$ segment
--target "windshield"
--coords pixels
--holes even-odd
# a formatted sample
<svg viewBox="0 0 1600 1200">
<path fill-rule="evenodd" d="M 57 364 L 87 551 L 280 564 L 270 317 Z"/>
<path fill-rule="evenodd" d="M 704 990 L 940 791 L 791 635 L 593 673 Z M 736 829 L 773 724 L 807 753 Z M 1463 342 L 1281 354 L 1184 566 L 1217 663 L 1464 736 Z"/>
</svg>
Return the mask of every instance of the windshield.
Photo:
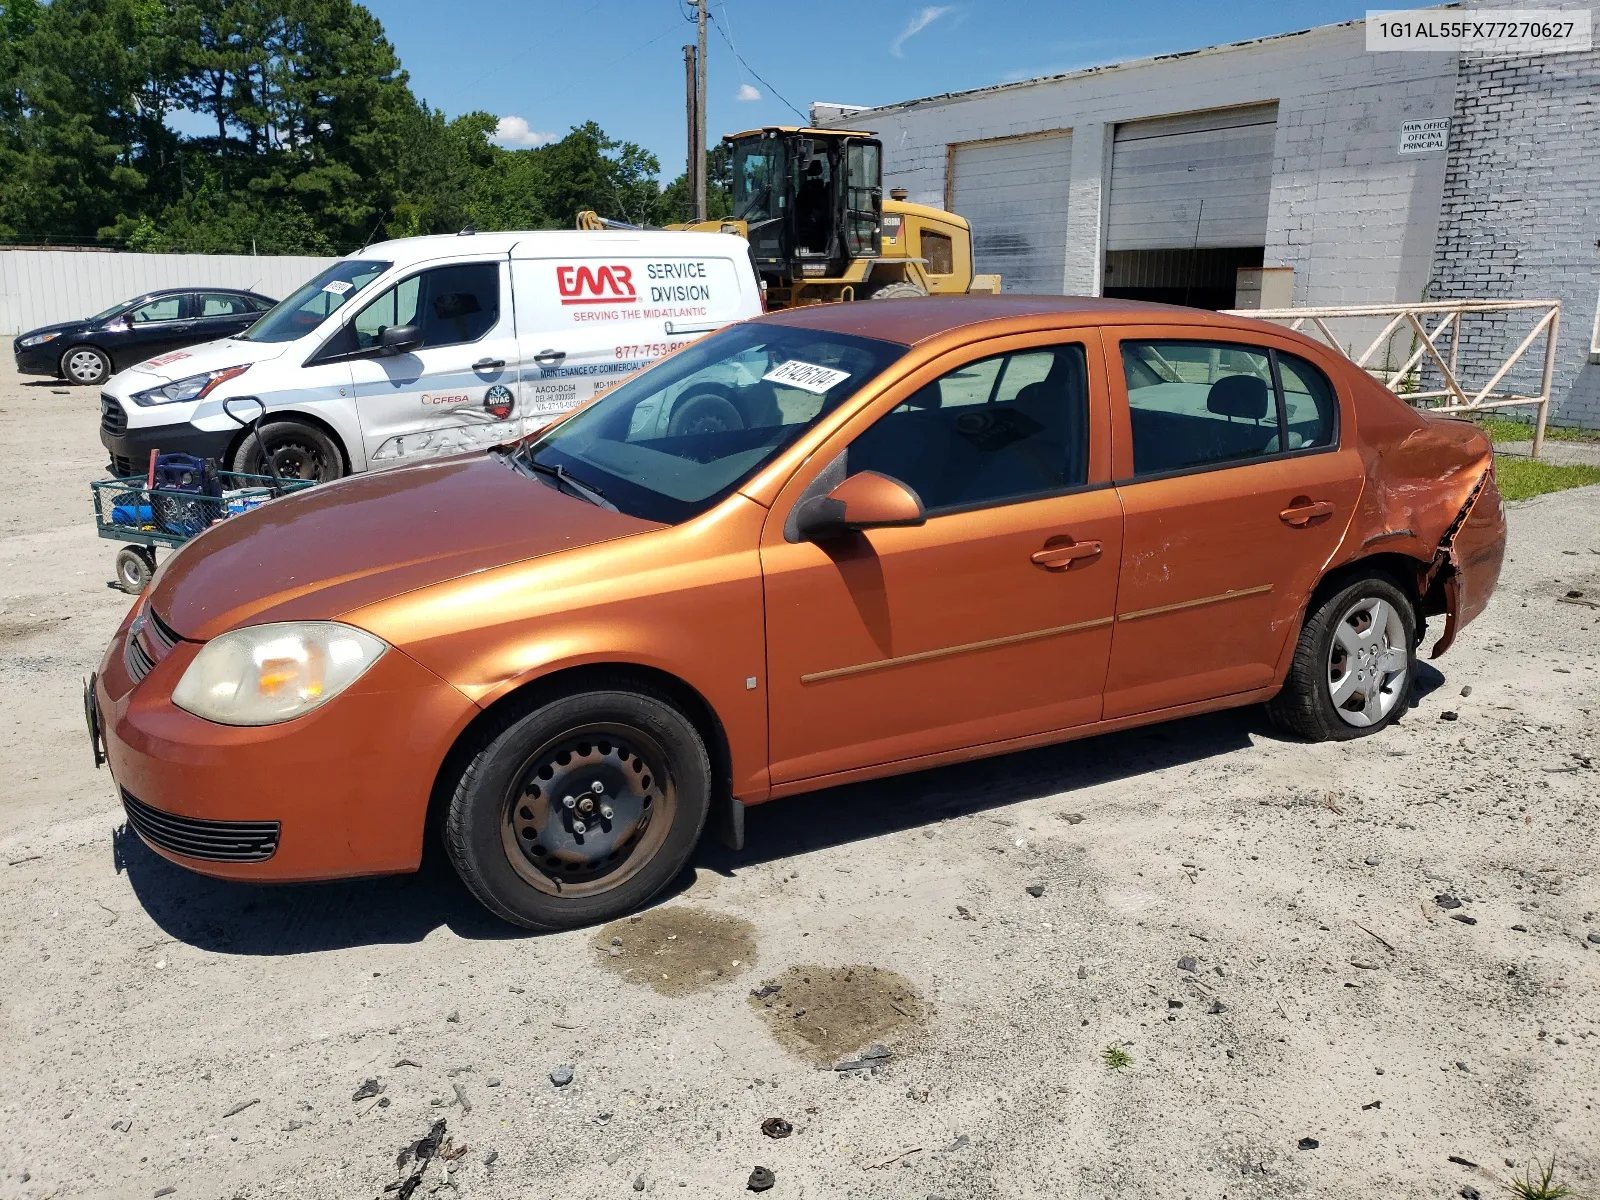
<svg viewBox="0 0 1600 1200">
<path fill-rule="evenodd" d="M 303 285 L 290 296 L 273 307 L 239 337 L 243 340 L 271 343 L 293 341 L 316 329 L 327 317 L 345 304 L 393 264 L 386 261 L 340 260 Z"/>
<path fill-rule="evenodd" d="M 781 216 L 784 174 L 784 144 L 780 138 L 748 138 L 733 144 L 732 173 L 732 191 L 733 217 L 751 222 L 761 221 Z"/>
<path fill-rule="evenodd" d="M 675 354 L 591 404 L 520 450 L 518 458 L 553 487 L 568 482 L 554 472 L 557 467 L 580 489 L 595 493 L 626 514 L 671 525 L 691 518 L 719 503 L 821 418 L 907 352 L 904 345 L 823 331 L 751 322 L 727 328 Z"/>
<path fill-rule="evenodd" d="M 133 301 L 120 302 L 101 312 L 87 318 L 87 323 L 94 323 L 106 320 L 124 311 Z"/>
</svg>

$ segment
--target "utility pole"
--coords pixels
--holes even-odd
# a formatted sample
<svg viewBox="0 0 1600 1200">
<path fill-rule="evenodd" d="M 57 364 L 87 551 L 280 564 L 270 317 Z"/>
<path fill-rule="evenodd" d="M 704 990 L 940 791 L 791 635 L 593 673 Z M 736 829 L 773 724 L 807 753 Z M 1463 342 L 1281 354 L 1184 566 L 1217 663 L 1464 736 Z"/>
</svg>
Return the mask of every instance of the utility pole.
<svg viewBox="0 0 1600 1200">
<path fill-rule="evenodd" d="M 695 198 L 700 195 L 699 179 L 704 163 L 703 154 L 696 151 L 700 128 L 698 113 L 698 55 L 696 45 L 690 44 L 683 47 L 686 72 L 686 105 L 687 135 L 686 180 L 692 205 L 696 202 Z"/>
<path fill-rule="evenodd" d="M 697 221 L 707 220 L 705 156 L 707 135 L 706 120 L 706 86 L 707 8 L 709 0 L 696 0 L 698 34 L 696 103 L 695 108 L 697 135 L 691 152 L 696 165 L 694 177 L 694 202 Z"/>
</svg>

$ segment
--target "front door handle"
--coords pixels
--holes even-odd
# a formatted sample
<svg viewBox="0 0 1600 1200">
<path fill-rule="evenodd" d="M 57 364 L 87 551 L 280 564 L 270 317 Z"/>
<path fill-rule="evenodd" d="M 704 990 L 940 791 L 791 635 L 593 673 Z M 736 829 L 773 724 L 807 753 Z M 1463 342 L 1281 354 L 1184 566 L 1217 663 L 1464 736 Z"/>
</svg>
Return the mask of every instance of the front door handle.
<svg viewBox="0 0 1600 1200">
<path fill-rule="evenodd" d="M 1291 500 L 1289 506 L 1280 512 L 1280 520 L 1293 527 L 1305 527 L 1312 521 L 1327 517 L 1334 512 L 1334 504 L 1326 501 L 1312 501 L 1308 497 L 1300 496 Z"/>
<path fill-rule="evenodd" d="M 566 351 L 548 349 L 538 352 L 533 356 L 535 363 L 542 365 L 558 363 L 566 357 Z"/>
<path fill-rule="evenodd" d="M 472 369 L 476 371 L 499 370 L 505 366 L 504 359 L 490 358 L 485 357 L 472 364 Z"/>
<path fill-rule="evenodd" d="M 1070 542 L 1047 546 L 1033 553 L 1030 558 L 1034 564 L 1050 570 L 1064 569 L 1070 566 L 1072 562 L 1097 556 L 1102 553 L 1102 542 L 1096 541 Z"/>
</svg>

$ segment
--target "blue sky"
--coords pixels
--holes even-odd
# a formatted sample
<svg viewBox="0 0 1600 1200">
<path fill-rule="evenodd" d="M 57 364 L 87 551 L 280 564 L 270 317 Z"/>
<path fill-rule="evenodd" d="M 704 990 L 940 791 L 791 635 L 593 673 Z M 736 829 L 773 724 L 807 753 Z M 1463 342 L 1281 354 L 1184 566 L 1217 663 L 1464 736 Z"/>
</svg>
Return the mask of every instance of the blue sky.
<svg viewBox="0 0 1600 1200">
<path fill-rule="evenodd" d="M 1176 0 L 1125 3 L 995 0 L 927 4 L 860 0 L 710 0 L 708 131 L 711 137 L 765 124 L 797 123 L 785 99 L 803 114 L 812 100 L 879 104 L 1343 21 L 1363 16 L 1366 8 L 1348 0 L 1234 0 L 1225 6 Z M 532 145 L 592 118 L 613 137 L 637 142 L 655 153 L 669 179 L 684 169 L 683 45 L 693 40 L 694 26 L 677 0 L 369 0 L 397 49 L 418 95 L 452 116 L 479 108 L 503 118 L 504 145 Z M 738 63 L 729 41 L 749 66 Z"/>
</svg>

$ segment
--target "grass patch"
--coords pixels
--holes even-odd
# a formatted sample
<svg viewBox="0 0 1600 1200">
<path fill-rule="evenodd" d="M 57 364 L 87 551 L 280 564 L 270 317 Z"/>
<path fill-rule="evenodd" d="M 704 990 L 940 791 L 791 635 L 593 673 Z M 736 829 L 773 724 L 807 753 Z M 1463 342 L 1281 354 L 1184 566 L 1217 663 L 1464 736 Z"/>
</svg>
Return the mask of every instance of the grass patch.
<svg viewBox="0 0 1600 1200">
<path fill-rule="evenodd" d="M 1473 419 L 1496 442 L 1516 442 L 1531 441 L 1534 434 L 1534 423 L 1498 416 L 1482 416 Z M 1547 440 L 1573 442 L 1600 443 L 1600 431 L 1552 425 L 1547 425 L 1545 436 Z"/>
<path fill-rule="evenodd" d="M 1561 1200 L 1572 1195 L 1571 1187 L 1563 1183 L 1554 1182 L 1555 1160 L 1553 1155 L 1548 1165 L 1540 1164 L 1536 1158 L 1526 1167 L 1524 1176 L 1520 1179 L 1514 1178 L 1509 1183 L 1510 1192 L 1521 1200 Z"/>
<path fill-rule="evenodd" d="M 1108 1046 L 1102 1050 L 1101 1056 L 1106 1066 L 1111 1069 L 1116 1070 L 1129 1066 L 1132 1061 L 1131 1055 L 1121 1048 L 1113 1044 Z"/>
<path fill-rule="evenodd" d="M 1495 464 L 1496 482 L 1505 500 L 1520 500 L 1555 491 L 1600 483 L 1600 465 L 1557 465 L 1521 457 L 1497 456 Z"/>
</svg>

